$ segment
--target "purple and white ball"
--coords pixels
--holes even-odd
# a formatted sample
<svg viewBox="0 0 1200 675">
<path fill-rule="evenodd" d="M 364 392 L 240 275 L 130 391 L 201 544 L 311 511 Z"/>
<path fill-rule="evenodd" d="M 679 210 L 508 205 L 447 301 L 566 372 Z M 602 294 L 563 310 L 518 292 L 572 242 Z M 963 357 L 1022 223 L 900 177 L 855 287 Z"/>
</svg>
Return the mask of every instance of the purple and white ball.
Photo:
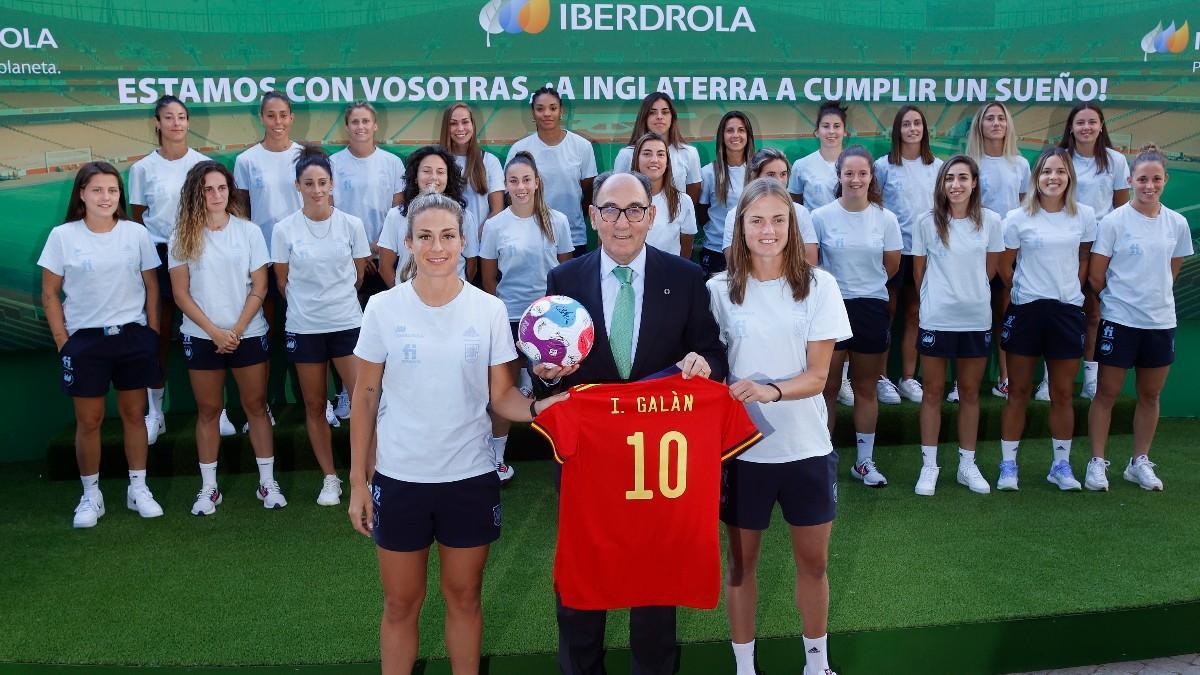
<svg viewBox="0 0 1200 675">
<path fill-rule="evenodd" d="M 522 316 L 518 329 L 518 348 L 533 363 L 546 363 L 562 366 L 570 366 L 580 363 L 589 353 L 594 342 L 594 328 L 592 319 L 586 309 L 577 301 L 567 296 L 555 295 L 541 298 L 532 303 Z"/>
</svg>

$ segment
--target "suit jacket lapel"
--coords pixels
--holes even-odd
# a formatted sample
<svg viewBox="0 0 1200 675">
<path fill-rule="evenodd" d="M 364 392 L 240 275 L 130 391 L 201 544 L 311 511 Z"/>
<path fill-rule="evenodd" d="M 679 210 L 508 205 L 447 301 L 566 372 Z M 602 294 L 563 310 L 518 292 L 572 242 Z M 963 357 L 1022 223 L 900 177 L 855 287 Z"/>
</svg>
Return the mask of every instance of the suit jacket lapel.
<svg viewBox="0 0 1200 675">
<path fill-rule="evenodd" d="M 612 372 L 615 379 L 617 372 L 606 329 L 606 320 L 601 286 L 600 263 L 601 258 L 598 252 L 593 252 L 584 270 L 584 278 L 580 290 L 581 298 L 577 298 L 592 315 L 595 342 L 588 358 L 594 362 L 588 365 L 606 372 Z M 598 359 L 604 363 L 594 363 Z"/>
</svg>

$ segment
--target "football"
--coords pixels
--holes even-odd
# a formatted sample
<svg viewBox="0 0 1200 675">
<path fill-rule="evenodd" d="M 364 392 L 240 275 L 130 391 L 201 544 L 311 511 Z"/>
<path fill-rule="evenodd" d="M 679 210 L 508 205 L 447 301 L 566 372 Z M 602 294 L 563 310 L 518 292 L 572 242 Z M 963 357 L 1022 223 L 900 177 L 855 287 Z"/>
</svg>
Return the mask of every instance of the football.
<svg viewBox="0 0 1200 675">
<path fill-rule="evenodd" d="M 554 295 L 543 297 L 532 303 L 522 316 L 518 329 L 518 348 L 533 364 L 546 363 L 563 366 L 579 364 L 589 353 L 594 342 L 594 330 L 592 318 L 585 308 L 578 301 L 566 296 Z"/>
</svg>

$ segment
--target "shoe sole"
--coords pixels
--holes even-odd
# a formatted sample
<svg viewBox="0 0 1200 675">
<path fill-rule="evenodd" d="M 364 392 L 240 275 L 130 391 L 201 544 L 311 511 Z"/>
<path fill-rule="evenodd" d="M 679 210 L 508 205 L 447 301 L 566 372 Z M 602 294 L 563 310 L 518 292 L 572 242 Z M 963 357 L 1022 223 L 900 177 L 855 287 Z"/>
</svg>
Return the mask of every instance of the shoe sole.
<svg viewBox="0 0 1200 675">
<path fill-rule="evenodd" d="M 278 510 L 286 507 L 286 502 L 283 504 L 278 504 L 274 506 L 270 506 L 266 504 L 265 498 L 260 493 L 256 491 L 256 497 L 263 505 L 265 509 L 272 510 Z"/>
<path fill-rule="evenodd" d="M 1084 488 L 1090 491 L 1105 492 L 1109 491 L 1109 484 L 1097 484 L 1089 482 L 1085 480 L 1084 484 Z"/>
<path fill-rule="evenodd" d="M 213 503 L 213 510 L 207 513 L 201 511 L 191 510 L 190 513 L 195 516 L 206 517 L 204 516 L 214 515 L 216 512 L 216 506 L 220 506 L 223 501 L 223 493 L 218 495 L 217 501 Z"/>
<path fill-rule="evenodd" d="M 1002 486 L 998 484 L 996 488 L 997 491 L 1019 491 L 1019 487 L 1014 485 L 1015 486 Z"/>
<path fill-rule="evenodd" d="M 977 489 L 973 487 L 968 483 L 962 480 L 957 480 L 958 484 L 968 488 L 972 492 L 978 494 L 990 494 L 991 490 L 990 485 L 985 489 Z"/>
<path fill-rule="evenodd" d="M 875 488 L 882 488 L 887 486 L 887 481 L 885 480 L 880 482 L 872 483 L 868 483 L 864 477 L 858 474 L 852 470 L 851 474 L 853 478 L 854 478 L 862 482 L 865 486 Z"/>
<path fill-rule="evenodd" d="M 153 513 L 149 515 L 141 513 L 137 506 L 135 501 L 127 498 L 127 509 L 138 513 L 143 518 L 149 519 L 159 517 L 163 515 L 163 511 L 160 506 L 157 513 Z"/>
<path fill-rule="evenodd" d="M 915 487 L 913 492 L 917 495 L 924 496 L 934 496 L 936 489 L 924 489 L 919 487 Z"/>
<path fill-rule="evenodd" d="M 1160 486 L 1148 486 L 1144 485 L 1135 479 L 1126 474 L 1123 474 L 1123 478 L 1127 481 L 1132 483 L 1138 486 L 1142 489 L 1148 491 L 1163 491 L 1163 488 Z"/>
<path fill-rule="evenodd" d="M 340 496 L 333 501 L 322 501 L 319 497 L 316 501 L 317 505 L 322 506 L 335 506 L 340 504 Z"/>
<path fill-rule="evenodd" d="M 1048 476 L 1047 478 L 1047 482 L 1057 487 L 1062 491 L 1080 491 L 1082 486 L 1064 486 L 1057 482 L 1052 477 Z"/>
</svg>

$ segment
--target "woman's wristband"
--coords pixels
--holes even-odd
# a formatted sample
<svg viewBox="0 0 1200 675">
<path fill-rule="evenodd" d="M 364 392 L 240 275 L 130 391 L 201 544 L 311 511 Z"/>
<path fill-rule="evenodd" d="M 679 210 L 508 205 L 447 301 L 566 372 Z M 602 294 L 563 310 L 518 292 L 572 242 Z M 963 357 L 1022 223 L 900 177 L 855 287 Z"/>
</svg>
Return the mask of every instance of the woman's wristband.
<svg viewBox="0 0 1200 675">
<path fill-rule="evenodd" d="M 770 402 L 780 402 L 783 398 L 783 393 L 781 389 L 774 383 L 769 382 L 765 385 L 774 389 L 777 393 L 777 398 Z"/>
</svg>

